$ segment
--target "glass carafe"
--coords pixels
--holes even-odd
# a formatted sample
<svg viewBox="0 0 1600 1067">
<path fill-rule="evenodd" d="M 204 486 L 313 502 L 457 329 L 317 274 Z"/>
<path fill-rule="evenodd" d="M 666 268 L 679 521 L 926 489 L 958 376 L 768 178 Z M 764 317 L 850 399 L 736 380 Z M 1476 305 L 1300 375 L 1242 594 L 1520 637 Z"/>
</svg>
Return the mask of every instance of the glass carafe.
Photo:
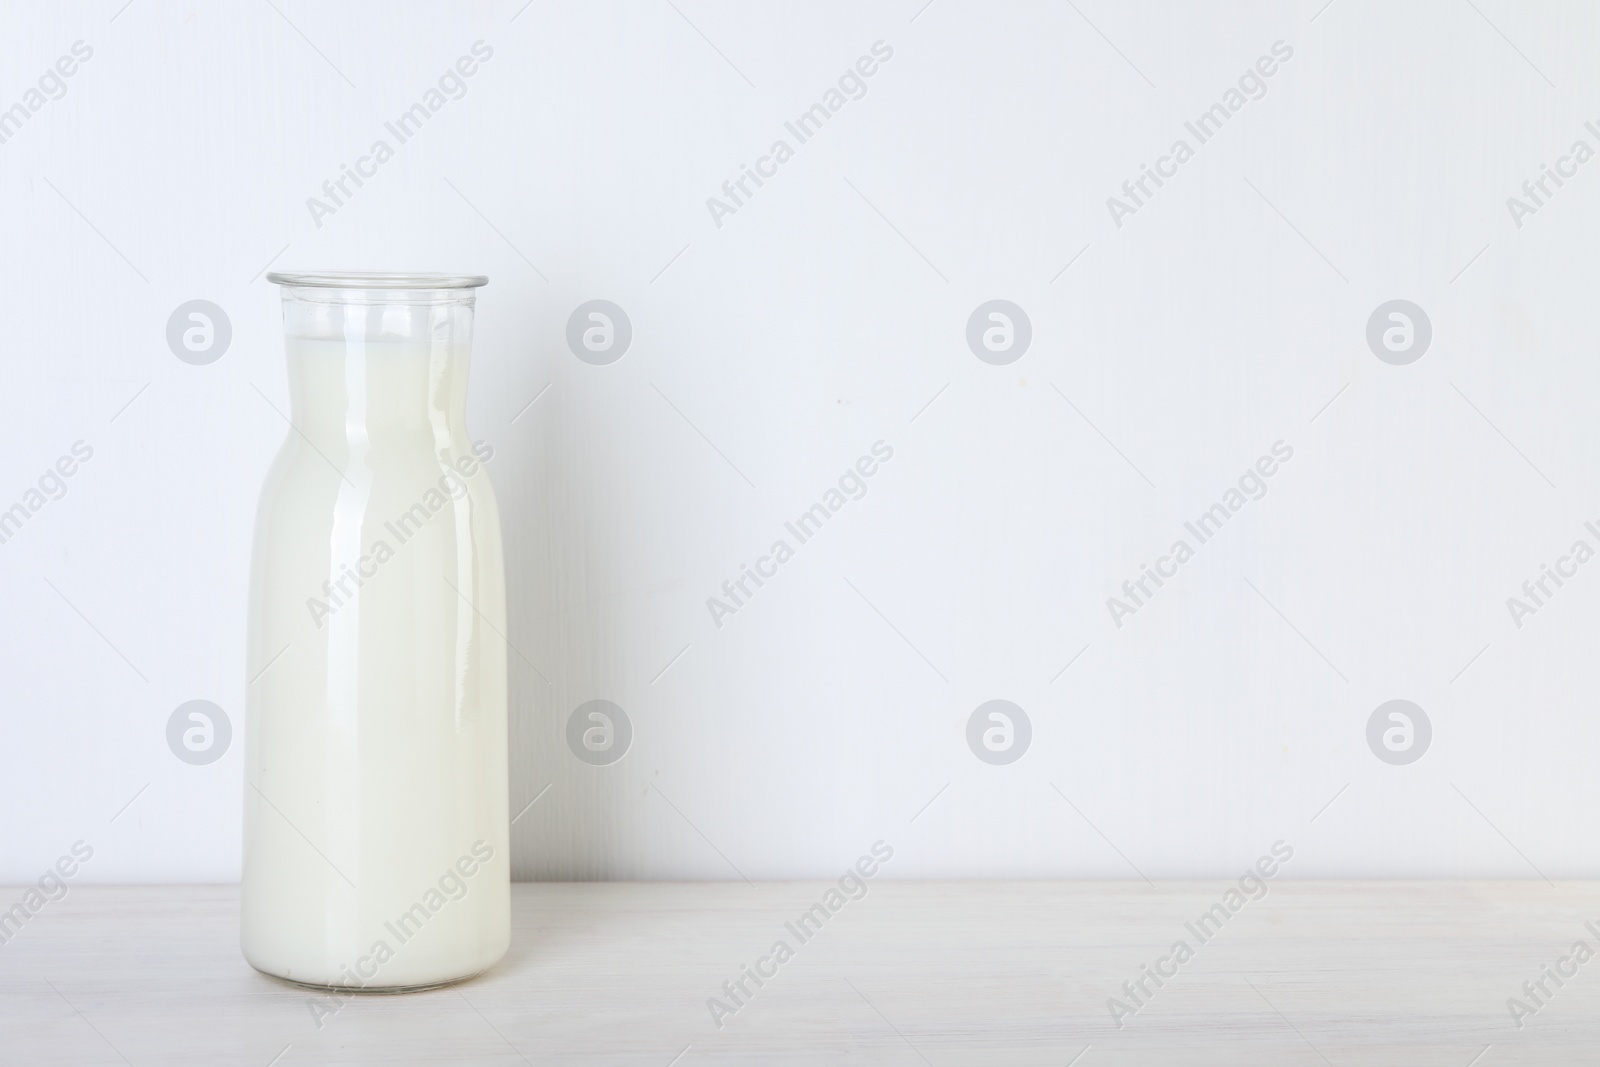
<svg viewBox="0 0 1600 1067">
<path fill-rule="evenodd" d="M 425 988 L 478 974 L 504 955 L 509 943 L 507 680 L 503 555 L 497 507 L 487 471 L 493 448 L 468 439 L 465 411 L 475 290 L 487 280 L 476 276 L 273 273 L 267 277 L 281 287 L 292 423 L 262 490 L 255 528 L 249 604 L 241 943 L 246 960 L 263 972 L 303 984 L 373 990 Z"/>
</svg>

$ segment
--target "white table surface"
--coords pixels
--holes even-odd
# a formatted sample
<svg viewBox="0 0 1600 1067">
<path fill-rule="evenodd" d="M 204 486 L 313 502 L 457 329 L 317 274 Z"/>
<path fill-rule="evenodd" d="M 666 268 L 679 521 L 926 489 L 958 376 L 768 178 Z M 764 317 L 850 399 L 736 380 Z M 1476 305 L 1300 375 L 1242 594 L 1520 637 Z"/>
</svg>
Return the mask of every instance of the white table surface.
<svg viewBox="0 0 1600 1067">
<path fill-rule="evenodd" d="M 507 958 L 487 975 L 455 987 L 407 996 L 359 996 L 317 1028 L 306 992 L 249 969 L 237 949 L 237 887 L 74 887 L 0 948 L 0 1064 L 53 1065 L 541 1064 L 894 1064 L 1407 1065 L 1600 1064 L 1600 959 L 1589 961 L 1518 1029 L 1505 1001 L 1580 938 L 1599 951 L 1600 882 L 1276 882 L 1204 945 L 1183 927 L 1220 898 L 1228 883 L 875 883 L 802 946 L 782 926 L 822 896 L 824 883 L 526 884 L 514 887 L 513 945 Z M 1182 937 L 1196 953 L 1120 1030 L 1112 1024 L 1106 1000 Z M 719 1030 L 706 1001 L 782 936 L 796 954 Z"/>
</svg>

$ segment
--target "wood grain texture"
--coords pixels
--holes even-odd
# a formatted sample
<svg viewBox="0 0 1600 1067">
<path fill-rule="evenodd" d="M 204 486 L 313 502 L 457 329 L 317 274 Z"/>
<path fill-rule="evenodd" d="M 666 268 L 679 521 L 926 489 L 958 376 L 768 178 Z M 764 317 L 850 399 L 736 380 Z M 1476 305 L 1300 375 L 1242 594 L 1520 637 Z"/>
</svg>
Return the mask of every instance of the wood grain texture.
<svg viewBox="0 0 1600 1067">
<path fill-rule="evenodd" d="M 1600 948 L 1584 922 L 1600 922 L 1600 884 L 1525 882 L 1275 882 L 1203 944 L 1184 926 L 1220 899 L 1230 883 L 874 882 L 802 944 L 784 924 L 821 899 L 828 883 L 520 884 L 514 887 L 514 940 L 510 955 L 488 974 L 457 987 L 406 996 L 356 996 L 318 1027 L 309 1004 L 315 995 L 251 971 L 238 952 L 237 887 L 80 887 L 42 909 L 0 952 L 0 1064 L 87 1065 L 524 1064 L 921 1064 L 1438 1065 L 1442 1067 L 1593 1063 L 1600 1030 L 1600 960 L 1586 963 L 1519 1030 L 1505 1002 L 1579 939 Z M 1195 954 L 1121 1029 L 1113 1025 L 1106 1001 L 1182 938 Z M 795 954 L 719 1028 L 706 1004 L 780 938 Z"/>
</svg>

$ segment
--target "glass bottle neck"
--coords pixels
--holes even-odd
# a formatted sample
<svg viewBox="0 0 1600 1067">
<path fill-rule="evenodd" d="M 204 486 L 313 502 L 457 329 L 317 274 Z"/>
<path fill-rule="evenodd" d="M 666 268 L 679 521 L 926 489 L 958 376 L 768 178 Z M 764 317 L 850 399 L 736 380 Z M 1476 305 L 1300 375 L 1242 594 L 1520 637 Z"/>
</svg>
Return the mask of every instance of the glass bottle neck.
<svg viewBox="0 0 1600 1067">
<path fill-rule="evenodd" d="M 412 449 L 428 443 L 435 454 L 451 446 L 466 447 L 465 410 L 474 301 L 472 289 L 383 289 L 287 285 L 283 291 L 284 330 L 293 422 L 297 430 L 321 450 L 351 455 L 394 445 Z"/>
<path fill-rule="evenodd" d="M 381 339 L 348 341 L 289 339 L 286 343 L 291 406 L 294 425 L 317 445 L 359 441 L 374 449 L 390 443 L 413 445 L 425 439 L 440 447 L 465 441 L 465 407 L 470 357 L 469 345 Z"/>
</svg>

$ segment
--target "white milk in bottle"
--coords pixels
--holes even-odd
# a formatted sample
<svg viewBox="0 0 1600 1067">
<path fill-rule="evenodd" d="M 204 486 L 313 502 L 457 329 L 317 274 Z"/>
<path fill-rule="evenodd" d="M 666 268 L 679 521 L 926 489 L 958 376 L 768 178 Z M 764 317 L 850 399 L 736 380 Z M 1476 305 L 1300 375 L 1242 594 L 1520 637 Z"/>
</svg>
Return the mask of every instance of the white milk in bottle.
<svg viewBox="0 0 1600 1067">
<path fill-rule="evenodd" d="M 250 593 L 241 943 L 248 962 L 268 974 L 307 984 L 386 990 L 426 987 L 478 974 L 501 957 L 509 945 L 506 610 L 499 518 L 487 470 L 493 448 L 469 440 L 464 417 L 476 277 L 378 275 L 271 275 L 283 288 L 291 423 L 263 489 L 256 523 Z"/>
</svg>

